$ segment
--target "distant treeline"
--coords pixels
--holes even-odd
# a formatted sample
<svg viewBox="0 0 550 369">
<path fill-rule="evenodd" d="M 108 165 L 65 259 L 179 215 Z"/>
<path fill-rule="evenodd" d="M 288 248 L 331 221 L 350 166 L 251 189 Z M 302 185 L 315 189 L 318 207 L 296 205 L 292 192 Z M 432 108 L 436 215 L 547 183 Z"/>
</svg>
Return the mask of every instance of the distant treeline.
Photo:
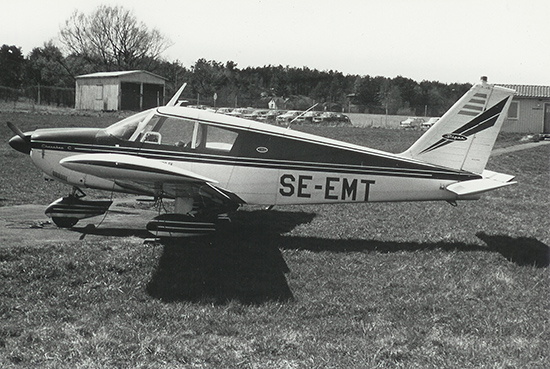
<svg viewBox="0 0 550 369">
<path fill-rule="evenodd" d="M 146 70 L 166 78 L 166 97 L 170 97 L 181 84 L 187 82 L 184 96 L 190 103 L 217 106 L 265 108 L 272 99 L 280 109 L 306 109 L 317 103 L 316 110 L 363 112 L 367 113 L 439 116 L 470 88 L 471 84 L 446 84 L 435 81 L 417 81 L 401 76 L 394 77 L 347 75 L 337 71 L 321 71 L 306 67 L 272 66 L 238 68 L 237 64 L 231 61 L 224 63 L 199 58 L 192 67 L 185 67 L 178 61 L 144 59 L 136 69 Z M 28 56 L 23 56 L 20 47 L 3 45 L 0 50 L 0 86 L 12 89 L 26 89 L 36 86 L 44 86 L 59 88 L 74 88 L 76 75 L 113 70 L 113 66 L 94 62 L 77 55 L 64 56 L 59 48 L 50 42 L 41 47 L 34 48 Z M 5 100 L 14 98 L 18 94 L 6 93 L 0 97 Z M 42 103 L 51 101 L 43 96 Z"/>
</svg>

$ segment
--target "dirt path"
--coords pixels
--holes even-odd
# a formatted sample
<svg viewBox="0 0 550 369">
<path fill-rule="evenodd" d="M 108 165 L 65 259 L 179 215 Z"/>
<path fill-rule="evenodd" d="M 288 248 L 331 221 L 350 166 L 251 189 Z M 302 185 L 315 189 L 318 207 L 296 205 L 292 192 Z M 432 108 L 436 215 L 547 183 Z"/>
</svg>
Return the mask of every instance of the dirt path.
<svg viewBox="0 0 550 369">
<path fill-rule="evenodd" d="M 120 207 L 113 205 L 105 217 L 101 216 L 81 220 L 73 229 L 60 229 L 43 213 L 48 205 L 38 205 L 30 204 L 5 207 L 0 207 L 0 245 L 34 245 L 54 241 L 75 241 L 83 238 L 90 239 L 94 237 L 117 236 L 117 237 L 134 236 L 143 238 L 152 236 L 145 229 L 147 222 L 158 214 L 154 211 Z"/>
</svg>

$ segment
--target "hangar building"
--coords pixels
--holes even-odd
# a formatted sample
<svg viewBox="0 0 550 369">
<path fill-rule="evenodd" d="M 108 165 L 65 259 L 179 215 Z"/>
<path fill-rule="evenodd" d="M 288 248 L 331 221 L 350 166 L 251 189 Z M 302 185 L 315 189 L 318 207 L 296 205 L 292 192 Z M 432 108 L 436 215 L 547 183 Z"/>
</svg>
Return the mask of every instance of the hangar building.
<svg viewBox="0 0 550 369">
<path fill-rule="evenodd" d="M 516 93 L 509 108 L 507 120 L 504 123 L 502 131 L 507 132 L 530 133 L 536 134 L 545 133 L 550 133 L 550 86 L 513 85 L 505 84 L 498 85 L 516 90 Z"/>
<path fill-rule="evenodd" d="M 83 110 L 101 110 L 105 111 L 126 110 L 139 111 L 158 106 L 164 105 L 165 87 L 165 78 L 146 71 L 137 70 L 132 71 L 102 72 L 76 76 L 75 108 Z"/>
</svg>

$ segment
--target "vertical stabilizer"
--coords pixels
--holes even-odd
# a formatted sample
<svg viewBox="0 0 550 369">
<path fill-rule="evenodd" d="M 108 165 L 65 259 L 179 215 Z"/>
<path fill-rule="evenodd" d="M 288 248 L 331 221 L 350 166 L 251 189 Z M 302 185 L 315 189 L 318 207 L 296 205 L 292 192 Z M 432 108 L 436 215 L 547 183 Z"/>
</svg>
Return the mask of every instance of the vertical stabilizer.
<svg viewBox="0 0 550 369">
<path fill-rule="evenodd" d="M 429 163 L 459 170 L 463 170 L 481 174 L 485 167 L 499 132 L 506 117 L 509 106 L 515 91 L 509 89 L 488 84 L 486 77 L 482 77 L 481 82 L 475 85 L 443 115 L 441 119 L 433 126 L 406 151 L 400 155 Z"/>
</svg>

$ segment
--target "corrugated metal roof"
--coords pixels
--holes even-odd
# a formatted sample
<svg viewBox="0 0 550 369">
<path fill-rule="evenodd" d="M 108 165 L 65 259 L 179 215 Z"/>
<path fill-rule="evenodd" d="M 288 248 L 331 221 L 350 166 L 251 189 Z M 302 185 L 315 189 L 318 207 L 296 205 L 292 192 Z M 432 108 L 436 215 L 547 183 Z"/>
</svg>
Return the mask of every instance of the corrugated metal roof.
<svg viewBox="0 0 550 369">
<path fill-rule="evenodd" d="M 497 84 L 500 86 L 516 90 L 515 97 L 536 98 L 550 98 L 550 86 L 521 85 L 503 84 Z"/>
<path fill-rule="evenodd" d="M 160 79 L 166 80 L 167 79 L 163 77 L 147 71 L 139 70 L 135 70 L 131 71 L 122 71 L 104 72 L 100 72 L 82 75 L 75 77 L 78 78 L 98 78 L 115 77 L 119 77 L 132 74 L 136 74 L 143 73 L 148 74 Z"/>
</svg>

